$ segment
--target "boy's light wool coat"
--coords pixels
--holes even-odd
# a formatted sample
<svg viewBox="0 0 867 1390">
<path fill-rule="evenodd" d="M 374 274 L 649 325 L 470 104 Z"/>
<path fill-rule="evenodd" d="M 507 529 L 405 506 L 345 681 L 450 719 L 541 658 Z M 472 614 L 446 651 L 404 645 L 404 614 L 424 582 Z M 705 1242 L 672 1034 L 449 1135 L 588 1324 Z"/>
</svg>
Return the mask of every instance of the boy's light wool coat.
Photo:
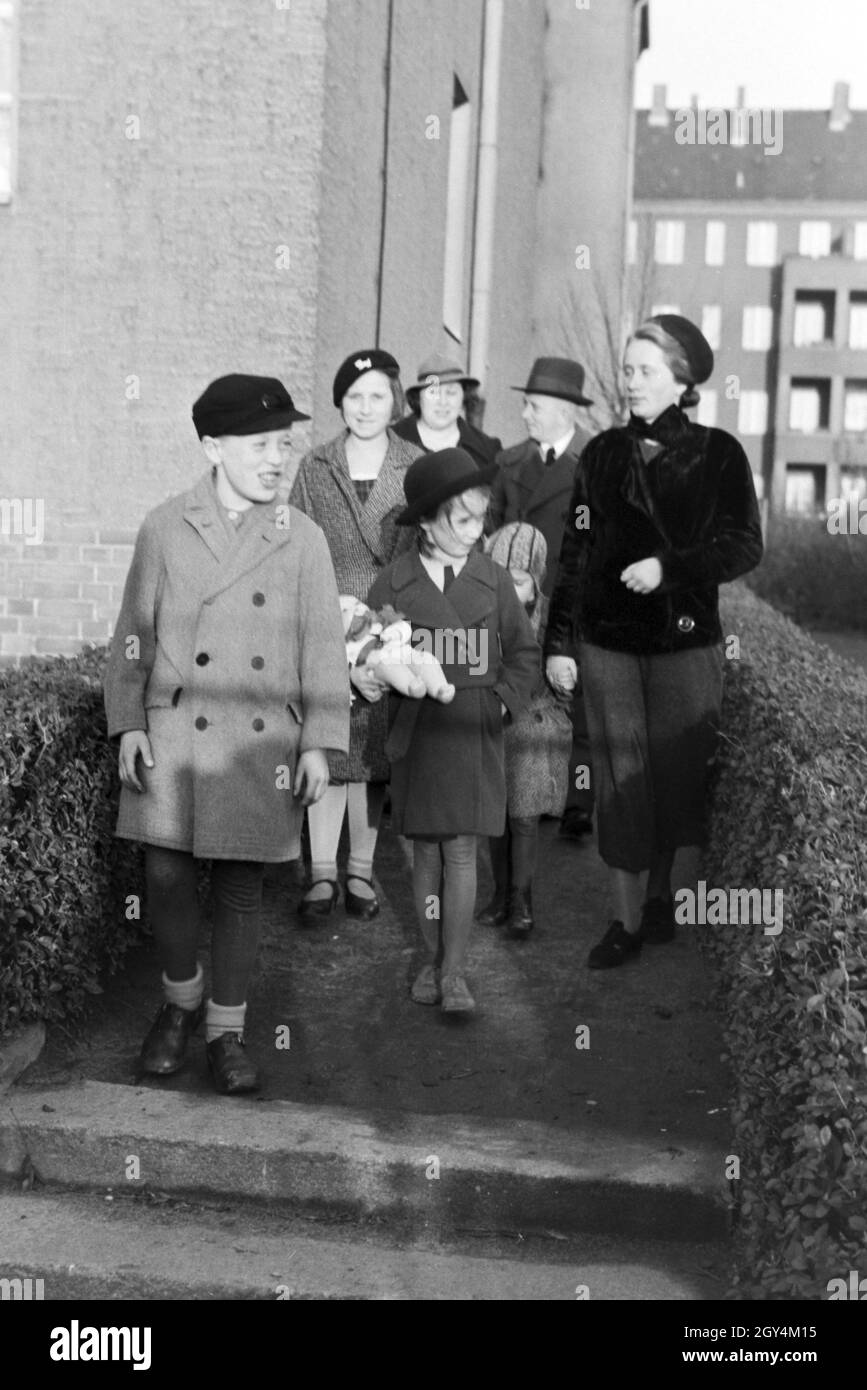
<svg viewBox="0 0 867 1390">
<path fill-rule="evenodd" d="M 104 695 L 110 736 L 141 728 L 149 732 L 155 765 L 151 771 L 138 763 L 144 794 L 122 788 L 117 834 L 121 837 L 191 852 L 198 857 L 276 862 L 299 857 L 303 808 L 291 791 L 298 755 L 308 749 L 348 750 L 350 694 L 336 580 L 324 536 L 318 526 L 293 507 L 275 503 L 254 506 L 235 537 L 229 534 L 221 514 L 210 472 L 188 493 L 174 497 L 149 513 L 140 529 L 111 648 Z"/>
</svg>

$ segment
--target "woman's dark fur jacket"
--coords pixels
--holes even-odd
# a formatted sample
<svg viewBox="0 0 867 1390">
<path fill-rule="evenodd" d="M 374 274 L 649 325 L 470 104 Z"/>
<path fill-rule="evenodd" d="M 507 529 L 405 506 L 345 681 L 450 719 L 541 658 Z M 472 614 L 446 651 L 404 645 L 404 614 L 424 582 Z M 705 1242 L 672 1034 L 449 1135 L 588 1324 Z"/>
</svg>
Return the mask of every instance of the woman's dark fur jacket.
<svg viewBox="0 0 867 1390">
<path fill-rule="evenodd" d="M 693 424 L 677 406 L 671 406 L 650 427 L 633 417 L 628 426 L 605 431 L 586 446 L 578 465 L 570 515 L 561 550 L 558 583 L 551 600 L 544 654 L 577 656 L 577 642 L 583 640 L 603 648 L 639 654 L 670 653 L 720 642 L 717 586 L 752 570 L 760 561 L 764 546 L 751 468 L 739 442 L 726 432 Z M 619 579 L 625 566 L 651 556 L 660 559 L 663 583 L 649 595 L 634 594 Z"/>
</svg>

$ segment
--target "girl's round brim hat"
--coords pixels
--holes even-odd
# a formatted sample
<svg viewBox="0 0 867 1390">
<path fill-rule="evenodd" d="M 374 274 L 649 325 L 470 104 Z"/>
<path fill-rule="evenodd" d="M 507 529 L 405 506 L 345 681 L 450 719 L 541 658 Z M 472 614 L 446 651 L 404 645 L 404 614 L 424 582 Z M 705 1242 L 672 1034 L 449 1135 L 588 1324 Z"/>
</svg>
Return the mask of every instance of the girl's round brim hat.
<svg viewBox="0 0 867 1390">
<path fill-rule="evenodd" d="M 480 468 L 467 452 L 459 448 L 450 448 L 422 455 L 411 464 L 404 477 L 404 490 L 407 506 L 396 518 L 397 525 L 409 525 L 436 512 L 443 502 L 472 488 L 490 486 L 500 470 L 496 463 Z"/>
</svg>

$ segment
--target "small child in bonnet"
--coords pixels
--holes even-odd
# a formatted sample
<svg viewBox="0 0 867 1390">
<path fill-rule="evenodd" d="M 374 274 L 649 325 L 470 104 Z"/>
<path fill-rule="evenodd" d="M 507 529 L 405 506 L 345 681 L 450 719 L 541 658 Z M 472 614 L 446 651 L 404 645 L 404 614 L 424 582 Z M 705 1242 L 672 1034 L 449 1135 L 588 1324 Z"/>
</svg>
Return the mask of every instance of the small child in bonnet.
<svg viewBox="0 0 867 1390">
<path fill-rule="evenodd" d="M 488 839 L 495 887 L 493 898 L 476 918 L 482 925 L 506 926 L 510 936 L 526 940 L 533 928 L 532 885 L 537 863 L 539 817 L 544 814 L 560 817 L 567 797 L 572 728 L 566 708 L 557 702 L 541 673 L 529 707 L 504 727 L 507 798 L 507 821 L 504 835 Z M 525 522 L 511 522 L 498 530 L 485 541 L 486 554 L 509 572 L 537 639 L 544 631 L 548 602 L 542 592 L 548 549 L 542 532 Z"/>
</svg>

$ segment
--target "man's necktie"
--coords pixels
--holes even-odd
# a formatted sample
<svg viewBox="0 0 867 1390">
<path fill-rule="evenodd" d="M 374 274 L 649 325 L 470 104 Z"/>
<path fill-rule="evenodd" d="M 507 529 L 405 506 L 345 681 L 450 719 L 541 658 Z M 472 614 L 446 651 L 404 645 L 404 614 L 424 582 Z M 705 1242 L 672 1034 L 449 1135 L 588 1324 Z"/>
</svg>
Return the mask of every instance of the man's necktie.
<svg viewBox="0 0 867 1390">
<path fill-rule="evenodd" d="M 557 457 L 555 449 L 551 446 L 546 453 L 544 459 L 544 463 L 546 468 L 551 466 L 555 462 Z"/>
<path fill-rule="evenodd" d="M 455 579 L 455 573 L 453 567 L 445 565 L 444 568 L 443 593 L 446 593 Z"/>
</svg>

